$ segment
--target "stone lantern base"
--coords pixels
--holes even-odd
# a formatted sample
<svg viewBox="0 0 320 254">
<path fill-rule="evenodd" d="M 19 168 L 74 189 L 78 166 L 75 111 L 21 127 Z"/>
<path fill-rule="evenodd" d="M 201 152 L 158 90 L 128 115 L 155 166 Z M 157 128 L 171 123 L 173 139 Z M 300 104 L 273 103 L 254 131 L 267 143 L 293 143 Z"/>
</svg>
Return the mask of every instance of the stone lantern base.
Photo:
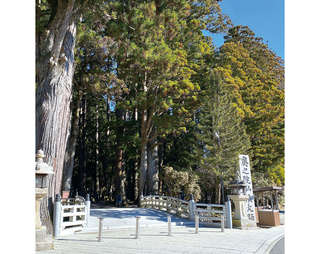
<svg viewBox="0 0 320 254">
<path fill-rule="evenodd" d="M 241 195 L 229 195 L 229 197 L 234 203 L 235 207 L 235 211 L 234 215 L 232 219 L 233 227 L 237 227 L 243 229 L 255 228 L 256 226 L 256 222 L 249 219 L 247 215 L 246 208 L 245 210 L 248 199 L 248 197 L 249 196 L 240 194 Z"/>
<path fill-rule="evenodd" d="M 47 235 L 46 231 L 46 227 L 41 225 L 40 216 L 40 203 L 42 198 L 46 196 L 47 192 L 46 189 L 38 188 L 36 188 L 36 223 L 35 221 L 36 227 L 36 251 L 47 250 L 53 249 L 53 239 L 49 236 Z"/>
<path fill-rule="evenodd" d="M 234 228 L 246 229 L 255 228 L 257 227 L 255 222 L 251 220 L 247 219 L 243 219 L 239 220 L 240 219 L 234 219 L 233 217 L 232 222 Z"/>
<path fill-rule="evenodd" d="M 36 232 L 36 251 L 49 250 L 54 249 L 53 240 L 48 238 L 47 234 L 46 233 L 46 228 L 42 228 L 44 229 L 37 229 Z"/>
</svg>

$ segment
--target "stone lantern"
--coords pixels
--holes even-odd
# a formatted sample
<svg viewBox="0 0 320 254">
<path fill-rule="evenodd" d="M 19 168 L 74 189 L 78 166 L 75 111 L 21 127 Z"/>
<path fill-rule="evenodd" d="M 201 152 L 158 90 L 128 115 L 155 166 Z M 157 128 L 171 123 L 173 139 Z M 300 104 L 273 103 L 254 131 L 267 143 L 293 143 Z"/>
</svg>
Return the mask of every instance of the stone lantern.
<svg viewBox="0 0 320 254">
<path fill-rule="evenodd" d="M 42 199 L 47 196 L 48 191 L 49 175 L 53 175 L 53 168 L 42 161 L 45 156 L 42 150 L 38 150 L 36 157 L 35 178 L 36 176 L 35 182 L 36 214 L 35 213 L 36 237 L 36 251 L 42 250 L 53 249 L 53 243 L 52 239 L 48 239 L 46 232 L 46 227 L 41 224 L 40 215 L 40 204 Z"/>
<path fill-rule="evenodd" d="M 246 209 L 247 203 L 249 199 L 249 196 L 244 194 L 245 193 L 244 191 L 246 187 L 246 184 L 242 181 L 237 180 L 230 182 L 230 183 L 228 187 L 231 189 L 231 195 L 229 195 L 229 197 L 233 202 L 235 206 L 235 211 L 232 220 L 233 225 L 242 229 L 246 229 L 252 227 L 256 227 L 256 223 L 248 218 L 248 214 Z"/>
<path fill-rule="evenodd" d="M 230 183 L 228 187 L 231 189 L 231 195 L 239 195 L 244 194 L 244 192 L 246 185 L 243 181 L 236 180 L 231 182 Z"/>
</svg>

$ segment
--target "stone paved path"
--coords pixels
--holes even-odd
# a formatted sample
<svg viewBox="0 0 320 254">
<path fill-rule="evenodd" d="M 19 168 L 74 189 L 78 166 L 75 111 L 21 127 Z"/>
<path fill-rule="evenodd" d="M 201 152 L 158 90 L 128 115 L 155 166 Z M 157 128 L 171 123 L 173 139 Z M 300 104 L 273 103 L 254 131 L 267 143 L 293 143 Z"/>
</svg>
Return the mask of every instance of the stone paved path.
<svg viewBox="0 0 320 254">
<path fill-rule="evenodd" d="M 103 229 L 114 229 L 135 227 L 136 216 L 141 216 L 140 223 L 141 227 L 152 226 L 167 226 L 167 217 L 168 213 L 152 209 L 138 208 L 113 208 L 109 209 L 91 209 L 90 214 L 88 225 L 88 228 L 85 229 L 84 232 L 98 232 L 98 217 L 102 217 L 106 219 L 103 220 Z M 194 225 L 194 222 L 187 219 L 184 219 L 172 216 L 172 225 Z"/>
<path fill-rule="evenodd" d="M 120 253 L 136 254 L 193 253 L 223 254 L 246 253 L 264 253 L 272 243 L 285 233 L 283 226 L 266 229 L 260 228 L 249 230 L 225 229 L 224 233 L 217 228 L 200 227 L 199 234 L 194 234 L 194 226 L 192 222 L 173 217 L 172 237 L 167 235 L 167 214 L 163 212 L 147 209 L 132 209 L 106 209 L 92 210 L 88 228 L 86 232 L 76 233 L 71 236 L 64 236 L 59 239 L 55 240 L 55 250 L 38 252 L 38 254 L 78 254 L 85 253 L 89 254 Z M 92 216 L 102 215 L 106 216 L 104 223 L 102 238 L 102 242 L 97 242 L 97 219 Z M 135 216 L 141 216 L 142 227 L 139 239 L 135 239 Z"/>
</svg>

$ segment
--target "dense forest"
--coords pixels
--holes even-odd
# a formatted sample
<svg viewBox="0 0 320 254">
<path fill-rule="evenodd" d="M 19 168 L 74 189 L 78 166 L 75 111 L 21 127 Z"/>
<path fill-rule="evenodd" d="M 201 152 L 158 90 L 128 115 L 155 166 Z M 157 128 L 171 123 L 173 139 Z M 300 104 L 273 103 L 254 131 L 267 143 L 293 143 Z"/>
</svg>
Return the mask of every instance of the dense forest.
<svg viewBox="0 0 320 254">
<path fill-rule="evenodd" d="M 50 185 L 50 196 L 65 191 L 84 196 L 89 193 L 94 202 L 114 202 L 120 195 L 124 205 L 138 203 L 139 195 L 156 194 L 175 196 L 194 194 L 195 199 L 215 203 L 221 203 L 221 179 L 226 185 L 237 176 L 239 154 L 249 154 L 254 186 L 284 185 L 284 62 L 268 46 L 263 38 L 257 37 L 249 27 L 239 25 L 235 26 L 227 15 L 223 14 L 217 0 L 143 0 L 127 1 L 43 0 L 36 2 L 36 71 L 36 148 L 44 150 L 55 172 Z M 205 30 L 210 32 L 213 38 L 217 34 L 224 33 L 224 45 L 216 47 L 211 37 L 203 35 Z"/>
</svg>

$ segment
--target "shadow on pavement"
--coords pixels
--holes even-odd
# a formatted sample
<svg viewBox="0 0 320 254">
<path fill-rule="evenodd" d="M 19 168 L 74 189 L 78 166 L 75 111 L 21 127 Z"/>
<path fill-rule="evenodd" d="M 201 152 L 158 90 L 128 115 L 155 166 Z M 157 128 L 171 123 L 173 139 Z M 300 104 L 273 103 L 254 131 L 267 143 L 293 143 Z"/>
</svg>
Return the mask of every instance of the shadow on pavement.
<svg viewBox="0 0 320 254">
<path fill-rule="evenodd" d="M 59 238 L 61 239 L 55 239 L 58 241 L 67 241 L 82 242 L 97 242 L 97 240 L 95 240 L 89 239 L 91 240 L 87 239 L 89 240 L 83 239 L 63 239 Z"/>
<path fill-rule="evenodd" d="M 167 223 L 167 216 L 170 215 L 171 217 L 171 222 L 178 226 L 183 226 L 193 228 L 195 227 L 194 221 L 190 220 L 186 218 L 182 218 L 178 217 L 173 214 L 170 214 L 164 211 L 160 211 L 152 209 L 144 208 L 115 208 L 111 209 L 93 209 L 89 212 L 91 217 L 102 217 L 108 219 L 108 218 L 113 219 L 131 219 L 135 220 L 136 215 L 141 217 L 140 222 L 142 226 L 146 226 L 149 222 L 153 221 Z M 219 226 L 211 225 L 213 226 L 203 225 L 200 221 L 200 227 L 205 228 L 219 228 Z M 148 224 L 152 227 L 152 223 Z"/>
<path fill-rule="evenodd" d="M 133 218 L 133 219 L 137 216 L 146 217 L 150 220 L 154 220 L 163 222 L 167 222 L 167 217 L 169 214 L 164 211 L 158 211 L 149 209 L 141 208 L 131 208 L 130 210 L 125 208 L 122 209 L 120 208 L 116 209 L 92 209 L 90 212 L 90 216 L 97 217 L 112 218 L 116 219 Z M 193 222 L 187 219 L 177 217 L 173 215 L 171 215 L 171 221 L 183 225 L 187 223 Z"/>
<path fill-rule="evenodd" d="M 108 237 L 102 236 L 101 239 L 120 239 L 118 240 L 126 239 L 127 240 L 134 239 L 136 238 L 130 237 Z"/>
</svg>

